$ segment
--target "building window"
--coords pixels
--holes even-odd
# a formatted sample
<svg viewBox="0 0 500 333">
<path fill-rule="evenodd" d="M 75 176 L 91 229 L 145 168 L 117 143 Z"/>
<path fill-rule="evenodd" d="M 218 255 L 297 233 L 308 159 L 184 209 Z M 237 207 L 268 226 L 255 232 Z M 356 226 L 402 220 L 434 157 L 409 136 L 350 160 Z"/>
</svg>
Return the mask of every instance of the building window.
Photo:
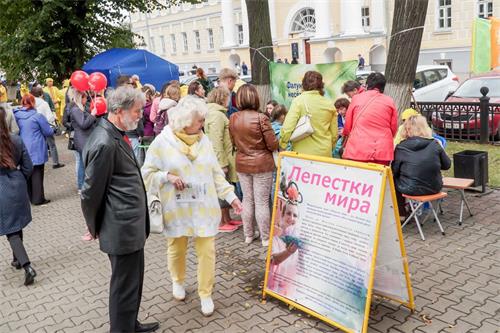
<svg viewBox="0 0 500 333">
<path fill-rule="evenodd" d="M 162 54 L 165 54 L 166 52 L 165 38 L 164 36 L 160 36 L 160 40 L 161 46 Z"/>
<path fill-rule="evenodd" d="M 188 52 L 188 44 L 187 33 L 183 32 L 182 34 L 183 38 L 183 50 L 184 52 Z"/>
<path fill-rule="evenodd" d="M 301 10 L 301 11 L 297 13 L 292 21 L 291 33 L 310 32 L 315 32 L 316 30 L 315 13 L 314 9 L 310 8 L 306 8 Z"/>
<path fill-rule="evenodd" d="M 369 7 L 363 7 L 361 8 L 362 24 L 363 28 L 368 29 L 370 25 L 370 18 L 369 11 Z"/>
<path fill-rule="evenodd" d="M 478 14 L 479 18 L 487 18 L 493 16 L 493 1 L 491 0 L 478 0 Z"/>
<path fill-rule="evenodd" d="M 243 27 L 244 26 L 240 24 L 238 25 L 237 26 L 238 42 L 239 45 L 242 45 L 244 41 Z"/>
<path fill-rule="evenodd" d="M 149 46 L 150 51 L 154 52 L 153 53 L 155 52 L 155 48 L 154 37 L 150 37 L 150 48 Z"/>
<path fill-rule="evenodd" d="M 439 14 L 439 18 L 438 25 L 439 29 L 451 29 L 452 23 L 452 0 L 439 0 L 439 9 L 438 7 Z"/>
<path fill-rule="evenodd" d="M 201 49 L 200 35 L 199 31 L 195 30 L 197 31 L 194 31 L 195 39 L 195 46 L 197 51 L 200 51 Z"/>
<path fill-rule="evenodd" d="M 208 29 L 208 41 L 209 49 L 214 49 L 214 42 L 213 29 L 209 28 L 211 29 Z"/>
<path fill-rule="evenodd" d="M 171 34 L 170 37 L 171 35 L 171 53 L 174 54 L 177 52 L 176 47 L 176 39 L 175 34 Z"/>
<path fill-rule="evenodd" d="M 224 43 L 224 28 L 222 27 L 220 27 L 221 45 Z"/>
</svg>

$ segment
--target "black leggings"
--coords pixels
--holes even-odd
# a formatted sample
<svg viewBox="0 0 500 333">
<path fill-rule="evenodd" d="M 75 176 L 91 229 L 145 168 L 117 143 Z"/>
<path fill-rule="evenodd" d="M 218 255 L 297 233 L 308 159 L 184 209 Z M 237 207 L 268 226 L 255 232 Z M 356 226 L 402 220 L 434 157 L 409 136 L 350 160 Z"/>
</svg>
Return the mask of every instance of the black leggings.
<svg viewBox="0 0 500 333">
<path fill-rule="evenodd" d="M 10 245 L 13 252 L 13 258 L 15 262 L 17 260 L 19 264 L 23 267 L 24 267 L 30 264 L 30 262 L 27 254 L 23 244 L 23 235 L 22 230 L 11 234 L 6 235 Z"/>
<path fill-rule="evenodd" d="M 36 165 L 33 167 L 33 171 L 28 181 L 28 191 L 30 198 L 31 203 L 35 205 L 41 204 L 45 201 L 44 188 L 44 165 Z"/>
</svg>

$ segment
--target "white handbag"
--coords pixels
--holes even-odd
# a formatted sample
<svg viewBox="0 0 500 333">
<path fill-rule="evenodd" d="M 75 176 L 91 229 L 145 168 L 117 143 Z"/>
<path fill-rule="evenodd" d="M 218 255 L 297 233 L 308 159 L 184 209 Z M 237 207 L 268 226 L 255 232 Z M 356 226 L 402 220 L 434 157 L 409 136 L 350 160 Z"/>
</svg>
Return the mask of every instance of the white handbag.
<svg viewBox="0 0 500 333">
<path fill-rule="evenodd" d="M 163 214 L 161 202 L 157 195 L 153 195 L 148 193 L 147 195 L 150 225 L 150 232 L 152 233 L 159 234 L 163 233 L 164 228 L 163 219 Z"/>
<path fill-rule="evenodd" d="M 306 109 L 306 114 L 299 118 L 299 119 L 291 136 L 290 137 L 289 141 L 294 142 L 301 140 L 313 134 L 314 130 L 312 126 L 310 121 L 311 117 L 309 113 L 308 108 L 306 104 L 304 104 L 304 105 Z"/>
</svg>

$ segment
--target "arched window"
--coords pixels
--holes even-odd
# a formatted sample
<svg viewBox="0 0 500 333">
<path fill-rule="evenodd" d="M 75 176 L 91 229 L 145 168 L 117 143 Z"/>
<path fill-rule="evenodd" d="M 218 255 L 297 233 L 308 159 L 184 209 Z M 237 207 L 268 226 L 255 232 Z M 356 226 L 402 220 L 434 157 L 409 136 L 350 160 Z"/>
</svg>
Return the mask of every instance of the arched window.
<svg viewBox="0 0 500 333">
<path fill-rule="evenodd" d="M 290 33 L 311 32 L 316 32 L 316 26 L 315 13 L 314 9 L 310 8 L 304 8 L 297 13 L 293 19 Z"/>
</svg>

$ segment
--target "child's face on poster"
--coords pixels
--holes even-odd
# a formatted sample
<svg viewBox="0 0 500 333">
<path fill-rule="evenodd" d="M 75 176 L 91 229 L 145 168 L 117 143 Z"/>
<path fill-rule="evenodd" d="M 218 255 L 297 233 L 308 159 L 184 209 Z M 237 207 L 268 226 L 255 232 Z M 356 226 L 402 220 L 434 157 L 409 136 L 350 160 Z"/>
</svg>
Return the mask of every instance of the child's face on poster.
<svg viewBox="0 0 500 333">
<path fill-rule="evenodd" d="M 296 224 L 298 217 L 298 206 L 296 205 L 291 204 L 287 203 L 285 208 L 284 219 L 284 226 L 285 228 Z"/>
</svg>

